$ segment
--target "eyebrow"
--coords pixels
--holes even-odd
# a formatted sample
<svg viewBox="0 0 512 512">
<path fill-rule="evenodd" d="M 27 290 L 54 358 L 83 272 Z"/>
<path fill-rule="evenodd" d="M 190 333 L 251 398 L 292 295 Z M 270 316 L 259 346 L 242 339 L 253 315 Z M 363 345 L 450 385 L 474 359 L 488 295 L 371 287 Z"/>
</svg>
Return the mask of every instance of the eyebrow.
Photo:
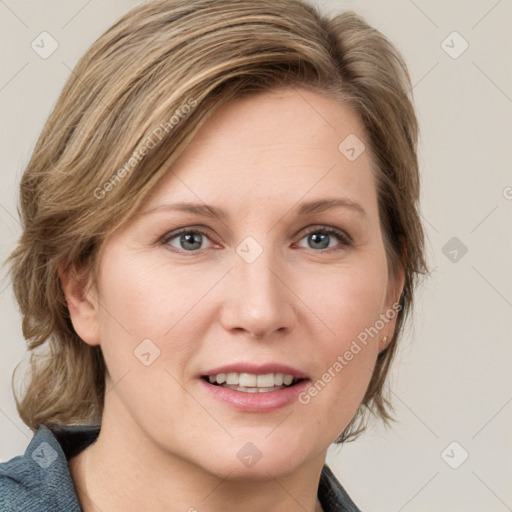
<svg viewBox="0 0 512 512">
<path fill-rule="evenodd" d="M 214 206 L 200 203 L 188 203 L 182 202 L 180 203 L 164 204 L 158 205 L 141 213 L 142 215 L 146 215 L 162 211 L 181 211 L 198 215 L 208 218 L 212 218 L 216 217 L 220 219 L 226 219 L 228 216 L 227 212 Z M 366 212 L 360 204 L 347 198 L 339 198 L 335 199 L 327 199 L 319 200 L 303 203 L 295 210 L 297 216 L 303 216 L 314 213 L 319 213 L 335 207 L 341 207 L 348 208 L 358 213 L 363 216 L 367 216 Z"/>
<path fill-rule="evenodd" d="M 302 204 L 298 210 L 297 215 L 300 216 L 315 213 L 319 213 L 335 207 L 344 207 L 352 209 L 363 216 L 367 215 L 363 207 L 358 203 L 347 198 L 340 198 L 338 199 L 331 199 L 314 201 Z"/>
<path fill-rule="evenodd" d="M 146 215 L 162 211 L 181 211 L 207 217 L 224 219 L 227 217 L 227 213 L 222 209 L 209 205 L 198 203 L 174 203 L 170 204 L 161 204 L 142 212 L 141 215 Z"/>
</svg>

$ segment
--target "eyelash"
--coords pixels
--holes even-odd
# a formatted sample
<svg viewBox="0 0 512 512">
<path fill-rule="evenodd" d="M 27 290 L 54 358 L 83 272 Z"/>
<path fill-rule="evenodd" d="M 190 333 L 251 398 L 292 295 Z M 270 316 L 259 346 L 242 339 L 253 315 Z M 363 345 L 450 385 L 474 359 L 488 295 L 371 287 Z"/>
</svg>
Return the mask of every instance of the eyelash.
<svg viewBox="0 0 512 512">
<path fill-rule="evenodd" d="M 318 250 L 311 249 L 315 252 L 331 252 L 340 250 L 343 248 L 351 247 L 353 242 L 350 236 L 344 232 L 336 228 L 325 226 L 313 226 L 304 233 L 300 239 L 301 240 L 313 233 L 329 235 L 335 236 L 339 242 L 339 246 L 331 247 Z M 167 234 L 163 237 L 161 243 L 166 246 L 172 240 L 184 234 L 200 234 L 212 241 L 208 233 L 203 229 L 193 227 L 195 228 L 184 228 Z M 201 249 L 189 251 L 172 247 L 171 250 L 179 253 L 192 255 L 200 253 L 207 249 Z"/>
<path fill-rule="evenodd" d="M 340 247 L 332 247 L 314 252 L 328 252 L 332 251 L 339 250 L 343 247 L 350 247 L 352 244 L 352 240 L 349 235 L 342 231 L 336 228 L 325 226 L 314 226 L 304 233 L 300 240 L 306 237 L 312 233 L 318 233 L 322 234 L 333 235 L 338 239 L 340 243 Z"/>
</svg>

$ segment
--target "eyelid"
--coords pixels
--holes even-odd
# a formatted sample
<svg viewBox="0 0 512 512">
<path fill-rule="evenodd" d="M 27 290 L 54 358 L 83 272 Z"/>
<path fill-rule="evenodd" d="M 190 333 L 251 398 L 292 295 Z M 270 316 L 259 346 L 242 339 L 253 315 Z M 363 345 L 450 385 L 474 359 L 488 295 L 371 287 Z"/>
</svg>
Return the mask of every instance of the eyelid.
<svg viewBox="0 0 512 512">
<path fill-rule="evenodd" d="M 348 246 L 353 244 L 353 240 L 351 236 L 343 230 L 336 228 L 332 226 L 324 225 L 318 224 L 320 225 L 314 225 L 304 229 L 307 229 L 301 236 L 300 240 L 305 237 L 309 235 L 310 233 L 321 232 L 329 234 L 333 234 L 337 236 L 343 244 Z M 329 249 L 334 249 L 333 247 Z"/>
<path fill-rule="evenodd" d="M 170 231 L 163 235 L 162 241 L 167 241 L 176 237 L 184 233 L 197 232 L 209 237 L 210 238 L 209 232 L 205 228 L 194 226 L 178 228 L 176 230 Z"/>
</svg>

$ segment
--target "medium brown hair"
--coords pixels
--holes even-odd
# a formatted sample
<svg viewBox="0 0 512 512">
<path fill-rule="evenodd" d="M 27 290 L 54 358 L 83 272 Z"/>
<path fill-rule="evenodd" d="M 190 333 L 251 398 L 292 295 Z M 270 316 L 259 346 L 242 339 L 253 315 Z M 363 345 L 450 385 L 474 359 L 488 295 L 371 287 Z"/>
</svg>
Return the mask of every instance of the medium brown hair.
<svg viewBox="0 0 512 512">
<path fill-rule="evenodd" d="M 394 336 L 384 351 L 379 354 L 373 375 L 360 409 L 337 441 L 351 439 L 364 429 L 366 413 L 372 412 L 388 422 L 392 406 L 383 388 L 402 328 L 411 307 L 418 274 L 425 273 L 424 236 L 418 209 L 419 181 L 416 148 L 419 129 L 410 97 L 411 86 L 406 66 L 393 45 L 382 34 L 350 11 L 329 18 L 302 0 L 154 0 L 134 8 L 96 41 L 76 65 L 44 127 L 21 181 L 20 213 L 23 229 L 19 243 L 9 258 L 14 291 L 22 313 L 24 334 L 31 352 L 30 371 L 21 398 L 15 397 L 21 419 L 34 431 L 39 424 L 101 423 L 104 400 L 106 366 L 99 346 L 86 345 L 74 331 L 59 277 L 59 268 L 74 273 L 79 281 L 89 274 L 94 276 L 106 237 L 129 220 L 168 171 L 210 115 L 232 99 L 282 87 L 304 88 L 347 102 L 356 109 L 366 128 L 366 141 L 374 160 L 380 218 L 391 277 L 401 268 L 406 276 Z"/>
</svg>

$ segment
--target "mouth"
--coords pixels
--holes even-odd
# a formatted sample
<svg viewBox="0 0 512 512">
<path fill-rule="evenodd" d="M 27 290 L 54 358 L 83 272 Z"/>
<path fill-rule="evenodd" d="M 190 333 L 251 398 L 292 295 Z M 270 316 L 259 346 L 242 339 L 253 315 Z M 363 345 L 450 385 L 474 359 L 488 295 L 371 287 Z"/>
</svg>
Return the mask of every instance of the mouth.
<svg viewBox="0 0 512 512">
<path fill-rule="evenodd" d="M 289 365 L 271 362 L 261 364 L 245 361 L 241 361 L 210 369 L 198 375 L 201 384 L 204 391 L 215 400 L 235 410 L 247 413 L 269 413 L 284 407 L 291 406 L 297 401 L 298 395 L 305 390 L 311 381 L 307 374 Z"/>
<path fill-rule="evenodd" d="M 219 373 L 214 373 L 201 376 L 204 381 L 212 385 L 245 393 L 269 393 L 279 391 L 296 386 L 306 379 L 287 373 L 267 373 L 263 374 L 259 373 L 237 372 L 231 372 L 225 373 L 221 372 Z"/>
</svg>

